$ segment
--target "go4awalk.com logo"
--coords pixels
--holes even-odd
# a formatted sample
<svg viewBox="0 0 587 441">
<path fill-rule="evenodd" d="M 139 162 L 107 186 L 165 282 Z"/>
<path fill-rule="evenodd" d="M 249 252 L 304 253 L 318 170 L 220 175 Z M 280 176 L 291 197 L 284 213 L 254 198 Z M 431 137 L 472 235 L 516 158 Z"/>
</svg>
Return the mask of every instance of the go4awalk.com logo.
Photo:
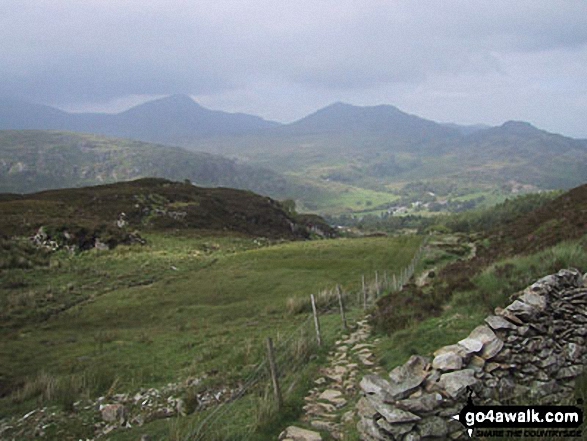
<svg viewBox="0 0 587 441">
<path fill-rule="evenodd" d="M 582 431 L 580 427 L 583 422 L 583 411 L 579 407 L 573 406 L 475 406 L 470 397 L 468 403 L 454 418 L 465 426 L 469 436 L 526 438 L 530 437 L 541 438 L 582 438 Z"/>
</svg>

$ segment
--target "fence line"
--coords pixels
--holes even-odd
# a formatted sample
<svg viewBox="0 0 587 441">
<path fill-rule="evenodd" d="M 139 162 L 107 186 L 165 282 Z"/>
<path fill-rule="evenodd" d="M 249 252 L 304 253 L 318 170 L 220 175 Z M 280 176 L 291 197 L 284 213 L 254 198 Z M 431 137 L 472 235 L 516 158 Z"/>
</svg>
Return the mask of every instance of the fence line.
<svg viewBox="0 0 587 441">
<path fill-rule="evenodd" d="M 355 308 L 366 309 L 374 304 L 382 292 L 401 291 L 413 275 L 417 264 L 421 257 L 427 244 L 427 237 L 424 242 L 416 252 L 408 265 L 397 276 L 395 272 L 389 277 L 386 271 L 376 271 L 371 281 L 363 275 L 361 281 L 360 287 L 356 294 L 345 290 L 336 285 L 333 289 L 321 291 L 326 299 L 325 304 L 316 304 L 316 316 L 324 315 L 329 312 L 339 310 L 345 324 L 344 309 Z M 260 360 L 236 393 L 229 400 L 219 404 L 201 422 L 197 422 L 197 427 L 190 429 L 184 441 L 203 440 L 206 432 L 215 428 L 218 432 L 217 423 L 244 397 L 264 380 L 267 387 L 272 381 L 268 365 L 270 365 L 266 357 Z M 314 315 L 311 311 L 300 324 L 284 339 L 279 339 L 273 344 L 274 360 L 277 370 L 277 380 L 296 373 L 307 362 L 302 353 L 300 358 L 292 354 L 292 346 L 296 339 L 303 339 L 305 343 L 316 339 L 312 336 L 312 323 L 314 319 Z M 254 431 L 254 424 L 249 424 L 246 432 L 250 434 Z M 345 332 L 345 327 L 341 326 L 337 333 Z M 383 274 L 383 279 L 378 275 Z"/>
</svg>

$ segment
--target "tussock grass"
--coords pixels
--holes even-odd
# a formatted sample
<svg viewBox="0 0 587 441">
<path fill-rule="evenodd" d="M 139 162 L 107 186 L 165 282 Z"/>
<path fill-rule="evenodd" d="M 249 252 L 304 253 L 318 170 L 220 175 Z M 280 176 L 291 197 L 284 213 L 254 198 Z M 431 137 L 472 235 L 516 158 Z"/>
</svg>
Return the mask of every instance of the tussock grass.
<svg viewBox="0 0 587 441">
<path fill-rule="evenodd" d="M 106 369 L 98 367 L 93 369 L 78 373 L 66 375 L 55 375 L 42 370 L 36 375 L 26 380 L 21 388 L 14 392 L 11 396 L 11 400 L 15 403 L 22 403 L 31 400 L 35 400 L 38 405 L 57 404 L 65 411 L 74 411 L 73 403 L 81 398 L 86 398 L 104 393 L 112 394 L 117 383 L 117 377 Z"/>
</svg>

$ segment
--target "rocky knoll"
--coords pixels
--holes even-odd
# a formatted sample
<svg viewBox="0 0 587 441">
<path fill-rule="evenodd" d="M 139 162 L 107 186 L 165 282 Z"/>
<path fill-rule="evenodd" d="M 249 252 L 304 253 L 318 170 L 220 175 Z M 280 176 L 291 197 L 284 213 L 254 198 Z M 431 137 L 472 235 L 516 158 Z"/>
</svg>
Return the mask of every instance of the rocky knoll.
<svg viewBox="0 0 587 441">
<path fill-rule="evenodd" d="M 356 407 L 360 418 L 358 429 L 363 440 L 394 440 L 455 439 L 468 438 L 462 425 L 451 419 L 466 405 L 469 388 L 473 390 L 473 399 L 476 405 L 496 405 L 515 402 L 522 404 L 559 403 L 573 394 L 575 378 L 582 373 L 587 357 L 585 346 L 587 335 L 587 288 L 584 277 L 576 270 L 561 270 L 556 274 L 545 277 L 514 296 L 516 300 L 504 309 L 499 308 L 465 339 L 436 351 L 433 358 L 413 356 L 403 365 L 392 370 L 387 379 L 377 375 L 365 375 L 360 384 L 363 395 Z"/>
</svg>

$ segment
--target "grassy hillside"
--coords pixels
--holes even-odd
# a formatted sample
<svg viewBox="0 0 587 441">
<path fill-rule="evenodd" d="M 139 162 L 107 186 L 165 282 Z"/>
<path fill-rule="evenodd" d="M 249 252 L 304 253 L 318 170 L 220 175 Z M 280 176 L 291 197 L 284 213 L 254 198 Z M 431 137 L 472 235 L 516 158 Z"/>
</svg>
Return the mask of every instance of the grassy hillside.
<svg viewBox="0 0 587 441">
<path fill-rule="evenodd" d="M 238 233 L 269 238 L 297 239 L 310 237 L 312 228 L 318 228 L 315 233 L 328 237 L 333 235 L 333 230 L 318 217 L 308 219 L 287 213 L 277 201 L 247 191 L 222 188 L 213 189 L 196 187 L 188 183 L 179 183 L 161 179 L 150 178 L 121 183 L 75 189 L 52 190 L 28 195 L 5 195 L 0 202 L 2 213 L 0 217 L 0 230 L 4 236 L 31 236 L 38 232 L 38 241 L 56 241 L 58 246 L 72 246 L 82 250 L 97 246 L 98 241 L 112 248 L 118 244 L 140 241 L 140 231 L 157 230 L 197 230 Z"/>
<path fill-rule="evenodd" d="M 398 339 L 406 339 L 398 346 L 409 352 L 409 348 L 423 344 L 426 349 L 431 349 L 452 341 L 499 306 L 505 306 L 509 296 L 541 277 L 567 267 L 574 267 L 586 273 L 587 269 L 587 185 L 583 185 L 543 203 L 540 207 L 525 214 L 523 208 L 528 200 L 513 201 L 502 207 L 502 222 L 492 218 L 492 229 L 476 231 L 475 240 L 467 244 L 467 236 L 461 236 L 466 246 L 456 253 L 461 257 L 470 256 L 448 264 L 432 254 L 422 264 L 420 268 L 425 274 L 432 269 L 435 276 L 431 279 L 424 279 L 427 283 L 412 283 L 403 292 L 390 295 L 380 300 L 375 320 L 381 330 L 396 335 L 388 345 L 398 344 Z M 442 322 L 452 330 L 441 336 L 431 337 L 434 330 Z M 400 351 L 397 345 L 385 358 L 389 360 Z M 515 214 L 519 208 L 523 215 L 510 216 L 503 212 L 507 210 Z"/>
<path fill-rule="evenodd" d="M 121 246 L 111 251 L 93 251 L 77 255 L 54 254 L 48 267 L 3 270 L 0 291 L 2 318 L 0 331 L 1 385 L 0 416 L 23 413 L 40 404 L 57 405 L 60 410 L 79 398 L 127 392 L 134 394 L 142 388 L 205 378 L 198 390 L 214 389 L 219 386 L 234 387 L 249 376 L 256 363 L 265 356 L 264 339 L 270 335 L 279 344 L 306 316 L 291 314 L 287 306 L 288 299 L 307 296 L 340 283 L 344 289 L 359 289 L 362 274 L 372 274 L 375 269 L 399 272 L 406 265 L 421 242 L 417 237 L 345 239 L 267 245 L 253 238 L 150 233 L 146 237 L 148 245 Z M 67 414 L 70 425 L 60 426 L 55 439 L 74 439 L 90 436 L 93 429 L 80 423 L 83 412 Z M 169 424 L 157 422 L 132 431 L 131 438 L 146 432 L 169 438 Z M 323 327 L 340 329 L 340 316 L 324 316 Z M 47 383 L 58 385 L 48 394 Z"/>
<path fill-rule="evenodd" d="M 184 149 L 121 139 L 106 138 L 93 135 L 44 131 L 0 131 L 0 192 L 23 193 L 55 188 L 66 188 L 100 184 L 147 177 L 161 177 L 176 180 L 188 179 L 199 186 L 220 186 L 247 189 L 279 198 L 294 198 L 317 190 L 311 186 L 299 185 L 269 170 L 240 164 L 221 156 L 204 153 L 191 152 Z"/>
<path fill-rule="evenodd" d="M 0 131 L 0 192 L 25 193 L 47 189 L 77 187 L 122 181 L 146 177 L 159 177 L 176 180 L 187 179 L 200 186 L 219 186 L 252 190 L 279 199 L 294 199 L 303 211 L 342 213 L 356 210 L 367 200 L 374 200 L 390 203 L 397 197 L 386 192 L 378 192 L 339 183 L 333 183 L 292 175 L 286 177 L 268 169 L 233 161 L 221 156 L 129 140 L 108 138 L 85 134 L 43 131 Z"/>
<path fill-rule="evenodd" d="M 510 121 L 498 127 L 463 127 L 439 124 L 407 113 L 388 105 L 365 107 L 336 103 L 292 123 L 283 125 L 266 121 L 254 116 L 211 111 L 200 106 L 186 96 L 171 96 L 140 105 L 116 115 L 70 114 L 46 107 L 20 103 L 0 103 L 0 122 L 3 128 L 32 128 L 70 130 L 183 146 L 197 153 L 190 155 L 183 151 L 127 141 L 109 140 L 84 135 L 58 134 L 57 141 L 46 134 L 33 140 L 31 133 L 7 132 L 9 137 L 0 136 L 0 191 L 22 192 L 50 188 L 86 185 L 151 176 L 191 180 L 199 185 L 244 188 L 282 199 L 295 199 L 306 209 L 323 214 L 378 214 L 397 205 L 409 210 L 411 203 L 419 203 L 423 212 L 458 211 L 459 198 L 469 198 L 467 206 L 490 205 L 516 193 L 571 188 L 587 181 L 587 142 L 549 133 L 523 122 Z M 239 163 L 216 156 L 205 156 L 201 151 L 238 158 Z M 358 206 L 372 200 L 378 199 L 373 208 Z M 414 184 L 423 190 L 414 191 Z"/>
<path fill-rule="evenodd" d="M 346 116 L 353 124 L 334 124 L 339 111 L 329 110 L 335 115 L 323 115 L 320 111 L 312 120 L 297 123 L 258 135 L 201 140 L 191 145 L 199 150 L 221 152 L 285 174 L 328 184 L 338 183 L 403 197 L 410 193 L 405 202 L 435 203 L 438 209 L 447 211 L 445 204 L 464 196 L 482 197 L 489 201 L 524 192 L 553 189 L 569 189 L 587 181 L 587 142 L 541 131 L 527 123 L 509 122 L 499 127 L 481 129 L 467 135 L 447 129 L 446 134 L 424 120 L 415 133 L 381 128 L 377 113 L 366 122 L 363 108 L 355 108 L 353 117 Z M 389 129 L 394 127 L 394 118 L 390 116 Z M 423 190 L 415 192 L 414 184 Z"/>
</svg>

